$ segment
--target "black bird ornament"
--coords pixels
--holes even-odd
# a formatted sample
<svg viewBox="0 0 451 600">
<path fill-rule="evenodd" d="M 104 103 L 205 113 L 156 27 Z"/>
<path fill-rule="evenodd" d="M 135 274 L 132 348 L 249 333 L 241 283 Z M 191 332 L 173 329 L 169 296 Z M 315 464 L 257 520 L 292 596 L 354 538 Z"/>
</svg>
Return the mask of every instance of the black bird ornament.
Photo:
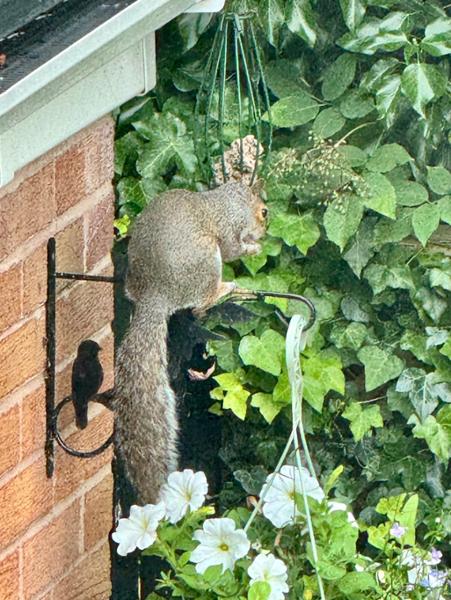
<svg viewBox="0 0 451 600">
<path fill-rule="evenodd" d="M 72 371 L 72 398 L 75 414 L 76 424 L 79 429 L 85 429 L 88 423 L 88 402 L 99 390 L 103 381 L 103 370 L 97 354 L 101 349 L 99 345 L 93 340 L 85 340 L 79 345 L 77 356 L 73 364 Z"/>
</svg>

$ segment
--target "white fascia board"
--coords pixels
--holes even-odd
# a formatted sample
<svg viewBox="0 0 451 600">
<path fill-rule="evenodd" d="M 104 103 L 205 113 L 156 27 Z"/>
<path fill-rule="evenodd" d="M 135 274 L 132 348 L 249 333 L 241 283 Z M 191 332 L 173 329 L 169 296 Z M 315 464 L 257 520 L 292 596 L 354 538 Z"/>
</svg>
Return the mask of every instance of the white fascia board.
<svg viewBox="0 0 451 600">
<path fill-rule="evenodd" d="M 148 92 L 155 84 L 155 68 L 154 31 L 195 4 L 194 0 L 137 0 L 137 1 L 82 38 L 0 95 L 0 187 L 12 179 L 16 171 L 132 97 Z"/>
<path fill-rule="evenodd" d="M 196 4 L 187 10 L 186 12 L 196 13 L 211 12 L 217 12 L 221 10 L 224 6 L 226 0 L 197 0 Z"/>
</svg>

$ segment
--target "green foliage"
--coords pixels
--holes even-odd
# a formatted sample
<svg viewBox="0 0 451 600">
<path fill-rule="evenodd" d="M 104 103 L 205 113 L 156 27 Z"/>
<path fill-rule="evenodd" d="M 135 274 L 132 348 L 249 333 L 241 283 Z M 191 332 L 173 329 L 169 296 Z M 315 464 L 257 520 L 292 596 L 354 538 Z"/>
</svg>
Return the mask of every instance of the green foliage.
<svg viewBox="0 0 451 600">
<path fill-rule="evenodd" d="M 440 2 L 354 0 L 324 1 L 247 0 L 246 7 L 255 10 L 262 56 L 266 68 L 275 132 L 272 158 L 262 177 L 265 182 L 270 214 L 269 231 L 262 254 L 227 265 L 227 276 L 247 288 L 301 293 L 312 299 L 319 315 L 302 355 L 306 404 L 303 416 L 311 450 L 324 482 L 338 465 L 346 466 L 336 485 L 336 495 L 350 501 L 367 528 L 370 546 L 380 549 L 388 547 L 390 523 L 381 522 L 379 499 L 415 493 L 418 504 L 417 526 L 443 517 L 444 506 L 449 506 L 451 437 L 450 292 L 449 225 L 451 221 L 451 102 L 446 90 L 449 69 L 450 23 Z M 274 467 L 289 433 L 290 396 L 283 355 L 284 328 L 276 314 L 276 307 L 289 316 L 302 309 L 291 301 L 277 300 L 262 304 L 245 305 L 251 313 L 238 322 L 226 325 L 213 318 L 206 324 L 226 337 L 209 345 L 220 369 L 212 395 L 216 412 L 224 410 L 222 458 L 228 480 L 219 497 L 224 506 L 243 495 L 242 483 L 258 468 L 267 473 Z M 162 38 L 160 84 L 149 100 L 126 106 L 120 118 L 116 151 L 119 217 L 132 219 L 162 189 L 181 186 L 199 190 L 204 180 L 192 146 L 195 94 L 202 71 L 201 55 L 208 50 L 212 33 L 211 24 L 190 51 L 175 51 L 174 41 Z M 373 574 L 345 572 L 326 543 L 320 552 L 323 578 L 340 582 L 329 598 L 378 598 Z M 308 572 L 299 574 L 299 585 L 317 594 Z M 431 539 L 425 526 L 416 530 L 420 540 Z M 188 74 L 181 94 L 179 81 L 181 73 Z M 211 151 L 219 153 L 213 139 Z M 433 543 L 444 542 L 439 534 Z"/>
</svg>

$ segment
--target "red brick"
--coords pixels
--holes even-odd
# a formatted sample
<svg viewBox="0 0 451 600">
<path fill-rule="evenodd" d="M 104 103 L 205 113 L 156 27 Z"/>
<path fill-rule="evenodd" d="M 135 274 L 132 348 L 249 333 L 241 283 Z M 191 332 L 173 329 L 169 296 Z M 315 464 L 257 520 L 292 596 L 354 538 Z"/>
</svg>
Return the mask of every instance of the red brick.
<svg viewBox="0 0 451 600">
<path fill-rule="evenodd" d="M 45 305 L 47 294 L 47 249 L 45 244 L 38 248 L 24 261 L 23 272 L 23 314 L 27 315 L 34 311 L 40 306 Z"/>
<path fill-rule="evenodd" d="M 57 358 L 58 362 L 76 352 L 80 342 L 91 337 L 93 333 L 99 330 L 110 322 L 113 317 L 113 290 L 111 284 L 95 282 L 84 282 L 74 285 L 70 292 L 57 301 Z"/>
<path fill-rule="evenodd" d="M 22 290 L 22 266 L 19 264 L 0 274 L 0 304 L 1 308 L 0 315 L 0 333 L 20 319 L 21 315 L 21 306 L 22 300 L 21 296 Z"/>
<path fill-rule="evenodd" d="M 24 324 L 21 328 L 6 337 L 0 341 L 0 399 L 4 396 L 44 369 L 45 362 L 44 341 L 44 318 L 38 320 L 32 319 Z"/>
<path fill-rule="evenodd" d="M 71 495 L 84 482 L 91 477 L 103 466 L 111 461 L 112 455 L 112 447 L 98 456 L 88 459 L 77 458 L 69 455 L 59 448 L 57 450 L 55 475 L 56 479 L 55 484 L 55 488 L 56 502 Z M 104 408 L 103 412 L 89 423 L 87 428 L 76 432 L 67 438 L 67 442 L 71 447 L 82 450 L 91 450 L 96 448 L 106 441 L 112 432 L 113 426 L 113 417 L 111 412 Z"/>
<path fill-rule="evenodd" d="M 57 271 L 75 272 L 84 273 L 84 241 L 83 218 L 80 218 L 69 225 L 62 231 L 56 235 L 56 267 Z M 70 280 L 57 279 L 57 293 L 74 283 Z"/>
<path fill-rule="evenodd" d="M 110 531 L 112 527 L 113 493 L 113 478 L 110 472 L 102 481 L 86 494 L 85 499 L 84 524 L 84 531 L 85 535 L 84 542 L 84 548 L 88 551 L 103 539 L 107 540 Z"/>
<path fill-rule="evenodd" d="M 101 351 L 99 355 L 102 366 L 103 367 L 104 375 L 103 383 L 100 391 L 105 391 L 113 387 L 114 383 L 114 337 L 112 331 L 110 330 L 107 336 L 100 341 Z"/>
<path fill-rule="evenodd" d="M 111 253 L 113 241 L 114 198 L 114 193 L 112 189 L 109 194 L 86 215 L 87 222 L 86 255 L 87 269 L 90 270 L 105 256 Z"/>
<path fill-rule="evenodd" d="M 21 402 L 22 406 L 22 458 L 39 449 L 43 449 L 45 444 L 46 432 L 46 417 L 45 394 L 45 387 L 42 385 L 41 387 L 24 397 Z"/>
<path fill-rule="evenodd" d="M 83 218 L 79 218 L 56 235 L 56 267 L 58 271 L 64 271 L 83 272 L 84 266 L 83 253 L 84 247 Z"/>
<path fill-rule="evenodd" d="M 19 245 L 43 229 L 51 222 L 55 215 L 54 178 L 54 167 L 52 163 L 43 168 L 34 175 L 25 180 L 15 191 L 2 197 L 0 204 L 0 229 L 2 233 L 0 237 L 0 259 L 6 256 Z"/>
<path fill-rule="evenodd" d="M 106 117 L 97 122 L 94 126 L 90 128 L 84 142 L 87 160 L 86 179 L 87 193 L 90 193 L 99 188 L 104 184 L 112 181 L 114 174 L 114 143 L 115 125 L 114 120 L 110 117 Z"/>
<path fill-rule="evenodd" d="M 19 406 L 17 405 L 6 412 L 0 414 L 0 475 L 18 463 L 20 451 L 20 433 L 19 410 Z"/>
<path fill-rule="evenodd" d="M 28 600 L 38 593 L 44 590 L 59 576 L 69 569 L 79 556 L 80 514 L 80 502 L 76 501 L 59 516 L 24 544 L 24 598 Z"/>
<path fill-rule="evenodd" d="M 2 517 L 2 525 L 0 529 L 0 548 L 7 546 L 22 535 L 31 524 L 50 510 L 52 503 L 52 481 L 46 478 L 44 458 L 40 458 L 6 483 L 0 489 L 0 513 Z"/>
<path fill-rule="evenodd" d="M 83 146 L 79 144 L 72 146 L 56 159 L 55 164 L 55 190 L 57 210 L 58 216 L 81 201 L 86 194 L 85 177 L 85 155 Z"/>
<path fill-rule="evenodd" d="M 0 584 L 1 596 L 3 600 L 17 600 L 19 597 L 19 553 L 17 551 L 8 556 L 0 562 Z"/>
<path fill-rule="evenodd" d="M 54 590 L 54 598 L 60 600 L 109 600 L 111 594 L 110 569 L 110 558 L 109 547 L 105 542 L 98 550 L 87 556 L 66 576 L 57 585 Z"/>
</svg>

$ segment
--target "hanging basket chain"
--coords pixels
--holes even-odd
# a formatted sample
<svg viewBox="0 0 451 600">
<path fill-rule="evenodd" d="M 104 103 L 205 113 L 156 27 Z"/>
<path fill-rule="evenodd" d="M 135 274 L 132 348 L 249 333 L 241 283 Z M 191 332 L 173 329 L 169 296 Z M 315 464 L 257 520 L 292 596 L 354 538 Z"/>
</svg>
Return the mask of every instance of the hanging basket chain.
<svg viewBox="0 0 451 600">
<path fill-rule="evenodd" d="M 253 13 L 240 14 L 235 12 L 221 14 L 213 40 L 212 49 L 208 58 L 203 78 L 198 92 L 195 110 L 195 148 L 205 178 L 212 184 L 219 171 L 224 182 L 231 176 L 230 167 L 226 158 L 230 137 L 229 119 L 236 120 L 239 154 L 237 169 L 241 174 L 250 173 L 250 185 L 254 182 L 258 171 L 262 149 L 266 149 L 266 161 L 272 144 L 272 129 L 270 115 L 269 95 L 257 41 L 252 21 Z M 252 147 L 251 170 L 243 141 L 249 133 L 255 138 L 255 147 Z M 266 113 L 264 125 L 262 113 Z M 235 83 L 228 86 L 233 78 Z"/>
</svg>

